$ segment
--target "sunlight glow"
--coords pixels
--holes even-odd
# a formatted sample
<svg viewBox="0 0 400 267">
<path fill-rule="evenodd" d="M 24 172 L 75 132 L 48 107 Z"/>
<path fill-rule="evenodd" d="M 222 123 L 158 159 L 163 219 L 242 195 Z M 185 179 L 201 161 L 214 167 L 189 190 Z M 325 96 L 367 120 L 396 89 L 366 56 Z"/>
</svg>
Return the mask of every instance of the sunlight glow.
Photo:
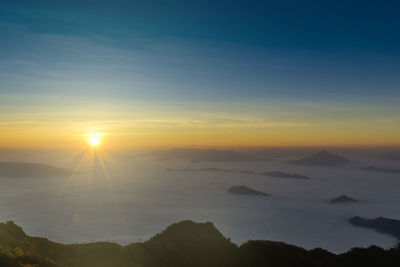
<svg viewBox="0 0 400 267">
<path fill-rule="evenodd" d="M 101 139 L 99 135 L 97 134 L 93 134 L 89 135 L 87 139 L 90 146 L 94 147 L 98 147 L 101 143 Z"/>
<path fill-rule="evenodd" d="M 91 137 L 89 140 L 90 145 L 95 147 L 99 145 L 100 143 L 100 139 L 97 137 Z"/>
</svg>

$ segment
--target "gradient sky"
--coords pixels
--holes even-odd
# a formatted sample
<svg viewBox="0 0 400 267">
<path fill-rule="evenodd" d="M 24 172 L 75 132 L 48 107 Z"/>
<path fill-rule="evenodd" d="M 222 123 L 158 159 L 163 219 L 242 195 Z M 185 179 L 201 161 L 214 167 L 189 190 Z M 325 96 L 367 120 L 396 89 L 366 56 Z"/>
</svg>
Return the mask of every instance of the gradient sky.
<svg viewBox="0 0 400 267">
<path fill-rule="evenodd" d="M 96 132 L 103 134 L 105 143 L 123 147 L 168 145 L 263 146 L 400 145 L 400 3 L 396 1 L 97 1 L 32 1 L 2 0 L 0 8 L 0 147 L 47 147 L 70 146 L 83 142 L 85 134 Z"/>
</svg>

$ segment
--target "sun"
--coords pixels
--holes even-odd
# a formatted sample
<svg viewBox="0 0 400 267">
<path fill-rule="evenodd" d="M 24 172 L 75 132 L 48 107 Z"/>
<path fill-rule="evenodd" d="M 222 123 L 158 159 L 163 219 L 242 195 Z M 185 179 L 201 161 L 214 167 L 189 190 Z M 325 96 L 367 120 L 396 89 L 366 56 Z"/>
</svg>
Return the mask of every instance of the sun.
<svg viewBox="0 0 400 267">
<path fill-rule="evenodd" d="M 104 137 L 105 139 L 105 134 L 102 132 L 88 132 L 84 134 L 84 140 L 85 140 L 87 145 L 92 148 L 97 148 L 103 145 Z"/>
<path fill-rule="evenodd" d="M 89 143 L 92 147 L 96 147 L 100 145 L 100 138 L 98 137 L 90 137 L 89 139 Z"/>
</svg>

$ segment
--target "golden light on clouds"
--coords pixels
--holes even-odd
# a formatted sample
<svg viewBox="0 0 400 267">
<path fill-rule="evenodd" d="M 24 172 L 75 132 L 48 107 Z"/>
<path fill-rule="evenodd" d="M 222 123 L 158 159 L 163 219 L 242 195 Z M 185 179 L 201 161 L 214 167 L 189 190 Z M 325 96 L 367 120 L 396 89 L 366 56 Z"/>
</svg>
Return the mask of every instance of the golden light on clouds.
<svg viewBox="0 0 400 267">
<path fill-rule="evenodd" d="M 81 110 L 79 105 L 66 108 L 61 105 L 41 108 L 37 110 L 22 108 L 17 111 L 0 106 L 0 148 L 37 148 L 100 149 L 125 149 L 139 147 L 170 146 L 305 146 L 348 145 L 400 145 L 400 126 L 396 111 L 391 109 L 379 109 L 371 110 L 358 106 L 348 108 L 329 105 L 317 106 L 310 103 L 302 105 L 282 105 L 278 107 L 272 103 L 263 106 L 263 111 L 253 109 L 257 103 L 241 108 L 225 108 L 230 112 L 222 112 L 219 108 L 207 107 L 207 112 L 196 109 L 191 110 L 186 107 L 186 111 L 160 106 L 144 106 L 137 103 L 128 106 L 122 103 L 118 105 L 102 106 L 92 106 Z"/>
</svg>

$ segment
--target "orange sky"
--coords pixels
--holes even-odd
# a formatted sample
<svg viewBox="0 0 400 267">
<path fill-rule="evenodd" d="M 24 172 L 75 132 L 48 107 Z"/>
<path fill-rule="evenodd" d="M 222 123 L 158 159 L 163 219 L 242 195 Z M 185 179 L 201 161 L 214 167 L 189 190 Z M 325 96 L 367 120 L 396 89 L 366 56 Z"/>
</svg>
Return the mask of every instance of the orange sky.
<svg viewBox="0 0 400 267">
<path fill-rule="evenodd" d="M 211 105 L 207 107 L 193 105 L 193 108 L 164 106 L 155 104 L 151 105 L 119 103 L 112 105 L 102 105 L 98 104 L 84 105 L 80 103 L 65 105 L 56 103 L 47 107 L 29 106 L 17 109 L 8 109 L 3 107 L 0 117 L 0 147 L 37 148 L 50 148 L 79 147 L 87 145 L 87 136 L 91 134 L 99 135 L 102 140 L 102 145 L 117 148 L 168 146 L 325 146 L 348 145 L 400 145 L 400 124 L 395 112 L 391 109 L 373 110 L 355 106 L 349 107 L 339 107 L 334 105 L 305 103 L 300 106 L 289 103 L 282 105 L 262 105 L 258 102 L 248 104 L 242 104 L 226 107 Z"/>
</svg>

